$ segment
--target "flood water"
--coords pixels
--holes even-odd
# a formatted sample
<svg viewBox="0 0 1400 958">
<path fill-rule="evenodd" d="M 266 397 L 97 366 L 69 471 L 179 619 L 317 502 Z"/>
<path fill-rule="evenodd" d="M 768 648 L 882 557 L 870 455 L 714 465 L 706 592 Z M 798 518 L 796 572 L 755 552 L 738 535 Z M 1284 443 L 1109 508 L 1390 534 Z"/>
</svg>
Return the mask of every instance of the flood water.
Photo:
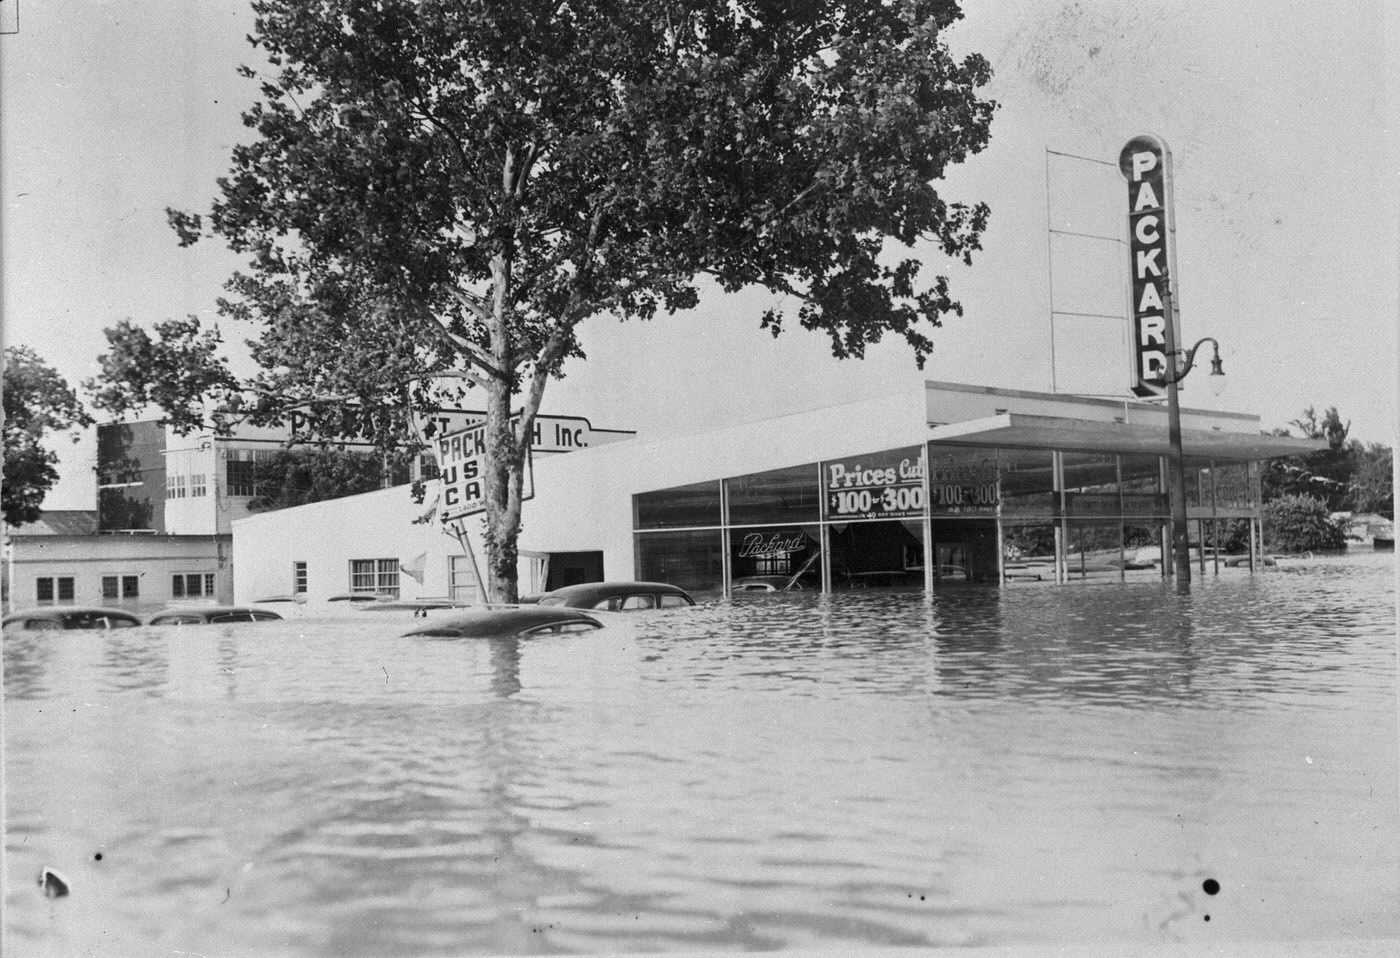
<svg viewBox="0 0 1400 958">
<path fill-rule="evenodd" d="M 1400 937 L 1394 557 L 1368 554 L 1198 580 L 1188 596 L 1157 583 L 904 592 L 750 597 L 684 610 L 612 618 L 601 632 L 514 642 L 397 637 L 414 622 L 375 614 L 245 625 L 5 635 L 6 955 L 412 955 L 1050 945 L 1085 942 L 1188 943 Z M 47 865 L 69 878 L 71 895 L 46 899 L 34 878 Z"/>
</svg>

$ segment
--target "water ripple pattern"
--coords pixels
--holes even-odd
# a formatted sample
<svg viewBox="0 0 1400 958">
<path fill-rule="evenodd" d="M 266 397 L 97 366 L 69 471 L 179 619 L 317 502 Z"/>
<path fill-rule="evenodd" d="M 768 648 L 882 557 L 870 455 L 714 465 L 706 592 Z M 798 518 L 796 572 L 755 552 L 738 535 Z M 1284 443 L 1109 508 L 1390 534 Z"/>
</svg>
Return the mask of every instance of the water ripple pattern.
<svg viewBox="0 0 1400 958">
<path fill-rule="evenodd" d="M 611 616 L 602 632 L 528 640 L 402 638 L 412 621 L 367 615 L 337 620 L 4 636 L 6 954 L 448 955 L 1043 945 L 1372 938 L 1399 934 L 1394 560 L 1368 554 L 1197 582 L 1188 595 L 1159 584 L 749 596 L 649 614 Z M 46 900 L 33 879 L 47 865 L 71 879 L 70 896 Z"/>
</svg>

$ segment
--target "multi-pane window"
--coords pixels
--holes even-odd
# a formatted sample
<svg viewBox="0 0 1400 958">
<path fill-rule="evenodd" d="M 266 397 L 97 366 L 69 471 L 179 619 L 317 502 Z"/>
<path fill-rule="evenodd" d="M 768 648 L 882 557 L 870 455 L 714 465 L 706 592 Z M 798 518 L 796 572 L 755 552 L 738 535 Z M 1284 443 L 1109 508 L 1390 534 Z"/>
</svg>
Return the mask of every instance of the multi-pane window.
<svg viewBox="0 0 1400 958">
<path fill-rule="evenodd" d="M 293 566 L 293 592 L 296 594 L 305 594 L 308 590 L 308 563 L 305 561 L 294 561 Z"/>
<path fill-rule="evenodd" d="M 352 592 L 365 593 L 380 593 L 399 597 L 399 564 L 397 559 L 380 558 L 372 559 L 350 560 L 350 586 Z"/>
<path fill-rule="evenodd" d="M 419 459 L 419 478 L 424 481 L 437 478 L 441 475 L 435 454 L 422 454 Z"/>
<path fill-rule="evenodd" d="M 73 602 L 75 595 L 74 577 L 68 576 L 56 576 L 36 577 L 36 601 L 41 603 L 62 602 Z"/>
<path fill-rule="evenodd" d="M 139 577 L 134 575 L 121 576 L 113 575 L 102 576 L 102 593 L 104 600 L 139 598 Z"/>
<path fill-rule="evenodd" d="M 228 495 L 234 497 L 253 497 L 258 495 L 257 484 L 258 480 L 257 469 L 258 463 L 274 454 L 271 450 L 231 449 L 228 453 L 228 458 L 225 463 Z"/>
<path fill-rule="evenodd" d="M 172 499 L 185 498 L 187 495 L 187 477 L 183 475 L 167 475 L 166 495 L 166 499 Z"/>
<path fill-rule="evenodd" d="M 243 460 L 230 458 L 226 463 L 227 482 L 228 494 L 234 497 L 253 497 L 256 493 L 256 463 L 251 460 Z"/>
<path fill-rule="evenodd" d="M 190 497 L 203 497 L 207 495 L 206 474 L 202 473 L 194 474 L 190 477 Z"/>
<path fill-rule="evenodd" d="M 211 596 L 215 595 L 215 573 L 188 573 L 186 574 L 173 574 L 172 579 L 172 597 L 177 598 Z"/>
<path fill-rule="evenodd" d="M 456 601 L 476 601 L 478 597 L 478 590 L 476 584 L 476 575 L 469 557 L 464 555 L 449 556 L 449 593 L 451 598 Z"/>
</svg>

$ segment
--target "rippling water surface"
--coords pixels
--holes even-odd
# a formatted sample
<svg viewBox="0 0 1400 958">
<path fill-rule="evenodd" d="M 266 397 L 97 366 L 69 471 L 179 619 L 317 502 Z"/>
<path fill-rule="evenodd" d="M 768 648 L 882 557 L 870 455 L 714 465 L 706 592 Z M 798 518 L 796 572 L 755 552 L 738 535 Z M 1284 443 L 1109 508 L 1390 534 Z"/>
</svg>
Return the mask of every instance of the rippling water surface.
<svg viewBox="0 0 1400 958">
<path fill-rule="evenodd" d="M 397 637 L 413 620 L 374 616 L 250 625 L 5 635 L 6 954 L 413 955 L 1055 944 L 1080 941 L 1189 942 L 1399 936 L 1395 595 L 1392 557 L 1369 554 L 1198 582 L 1186 597 L 1158 584 L 766 597 L 615 619 L 600 633 L 515 642 Z M 73 894 L 46 900 L 34 880 L 43 865 L 66 873 Z"/>
</svg>

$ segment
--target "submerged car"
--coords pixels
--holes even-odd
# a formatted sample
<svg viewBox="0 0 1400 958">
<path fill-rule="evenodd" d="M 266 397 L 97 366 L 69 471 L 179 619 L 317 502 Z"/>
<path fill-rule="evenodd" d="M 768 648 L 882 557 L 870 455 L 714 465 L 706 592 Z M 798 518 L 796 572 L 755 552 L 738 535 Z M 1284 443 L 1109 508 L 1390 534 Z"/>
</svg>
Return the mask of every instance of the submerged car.
<svg viewBox="0 0 1400 958">
<path fill-rule="evenodd" d="M 438 619 L 429 624 L 405 633 L 406 636 L 424 636 L 470 638 L 539 636 L 554 634 L 592 631 L 603 627 L 602 623 L 591 616 L 570 608 L 531 606 L 490 608 Z"/>
<path fill-rule="evenodd" d="M 589 583 L 568 586 L 545 593 L 538 598 L 538 606 L 592 609 L 603 611 L 628 611 L 689 606 L 695 605 L 693 598 L 683 589 L 666 583 L 617 581 Z"/>
<path fill-rule="evenodd" d="M 356 592 L 352 593 L 344 593 L 330 596 L 326 601 L 330 603 L 348 603 L 354 605 L 392 601 L 397 597 L 387 593 Z"/>
<path fill-rule="evenodd" d="M 732 583 L 732 592 L 762 592 L 799 591 L 805 588 L 802 581 L 789 575 L 753 575 L 736 578 Z"/>
<path fill-rule="evenodd" d="M 421 597 L 412 599 L 390 599 L 383 601 L 361 604 L 365 611 L 398 611 L 411 610 L 417 612 L 445 609 L 469 607 L 472 603 L 466 600 L 443 597 Z"/>
<path fill-rule="evenodd" d="M 164 610 L 151 616 L 147 623 L 151 625 L 179 625 L 236 623 L 281 620 L 282 616 L 269 610 L 249 607 L 233 606 L 213 606 L 170 609 Z"/>
<path fill-rule="evenodd" d="M 68 630 L 94 630 L 128 628 L 142 625 L 139 617 L 127 611 L 96 607 L 66 607 L 44 607 L 15 612 L 3 618 L 3 628 L 10 630 L 45 631 Z"/>
</svg>

